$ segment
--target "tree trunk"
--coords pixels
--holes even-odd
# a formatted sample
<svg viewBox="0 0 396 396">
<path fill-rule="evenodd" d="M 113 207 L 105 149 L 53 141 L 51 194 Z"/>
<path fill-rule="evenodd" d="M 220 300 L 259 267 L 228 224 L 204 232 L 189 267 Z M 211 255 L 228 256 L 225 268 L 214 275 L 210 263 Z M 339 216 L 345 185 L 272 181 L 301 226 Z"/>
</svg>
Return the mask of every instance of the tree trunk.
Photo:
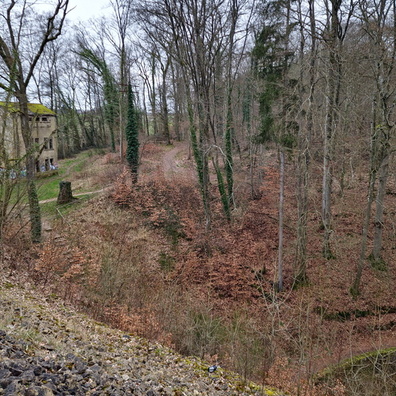
<svg viewBox="0 0 396 396">
<path fill-rule="evenodd" d="M 153 130 L 154 135 L 157 135 L 158 133 L 157 115 L 156 110 L 156 92 L 155 79 L 156 67 L 155 62 L 155 58 L 154 54 L 152 54 L 151 75 L 151 91 L 150 100 L 152 116 Z"/>
<path fill-rule="evenodd" d="M 371 209 L 374 197 L 374 188 L 376 176 L 376 172 L 373 168 L 370 173 L 370 177 L 367 198 L 367 206 L 363 225 L 361 245 L 360 254 L 355 277 L 353 284 L 350 290 L 352 296 L 356 298 L 360 293 L 360 286 L 362 274 L 366 257 L 368 234 L 371 216 Z"/>
<path fill-rule="evenodd" d="M 384 200 L 387 180 L 389 171 L 389 167 L 390 155 L 386 152 L 381 164 L 379 171 L 378 184 L 378 189 L 376 199 L 375 225 L 373 247 L 372 256 L 373 260 L 373 264 L 377 263 L 378 265 L 382 260 L 381 254 L 382 244 L 383 227 L 384 207 Z"/>
<path fill-rule="evenodd" d="M 41 214 L 35 182 L 35 153 L 32 144 L 31 134 L 29 120 L 28 102 L 26 93 L 20 92 L 18 95 L 18 99 L 20 107 L 20 111 L 21 131 L 26 151 L 26 172 L 27 190 L 29 206 L 29 213 L 31 225 L 31 239 L 33 243 L 37 243 L 41 242 L 42 227 L 41 220 Z"/>
<path fill-rule="evenodd" d="M 362 232 L 361 246 L 359 260 L 357 264 L 355 278 L 352 286 L 350 292 L 355 299 L 360 293 L 360 283 L 366 257 L 368 234 L 371 217 L 371 211 L 374 198 L 374 189 L 378 170 L 377 159 L 377 139 L 376 122 L 377 114 L 376 110 L 377 104 L 376 95 L 374 95 L 372 103 L 372 113 L 370 149 L 370 164 L 369 183 L 367 197 L 367 202 L 366 211 L 364 217 Z"/>
<path fill-rule="evenodd" d="M 218 163 L 218 155 L 216 152 L 216 155 L 212 158 L 212 162 L 215 170 L 216 172 L 218 187 L 223 208 L 225 214 L 228 222 L 232 221 L 231 220 L 231 217 L 230 204 L 226 190 L 222 173 Z"/>
<path fill-rule="evenodd" d="M 211 220 L 211 214 L 208 183 L 209 179 L 208 174 L 208 169 L 207 156 L 205 153 L 202 140 L 202 132 L 198 138 L 197 133 L 197 129 L 194 118 L 194 114 L 192 101 L 189 87 L 187 81 L 185 85 L 186 89 L 187 104 L 189 121 L 190 134 L 192 149 L 196 165 L 198 177 L 204 209 L 205 217 L 205 228 L 210 230 Z"/>
<path fill-rule="evenodd" d="M 125 111 L 125 94 L 127 89 L 127 85 L 126 60 L 125 35 L 121 34 L 120 57 L 120 105 L 119 109 L 120 113 L 120 127 L 119 134 L 120 154 L 119 152 L 121 163 L 124 159 L 124 145 L 125 123 L 126 117 L 124 117 Z"/>
<path fill-rule="evenodd" d="M 41 217 L 41 213 L 37 193 L 36 185 L 33 179 L 27 179 L 27 189 L 29 204 L 29 210 L 31 225 L 31 236 L 32 242 L 37 243 L 41 243 L 42 228 Z"/>
<path fill-rule="evenodd" d="M 297 208 L 298 212 L 297 227 L 296 256 L 294 272 L 294 281 L 296 285 L 305 283 L 307 279 L 306 270 L 307 248 L 307 232 L 308 210 L 308 202 L 309 154 L 308 139 L 303 130 L 299 132 L 298 141 L 298 147 L 297 182 L 298 184 L 297 189 Z"/>
<path fill-rule="evenodd" d="M 309 151 L 310 142 L 313 131 L 313 109 L 316 75 L 316 25 L 314 5 L 314 0 L 309 0 L 310 32 L 311 43 L 308 74 L 309 76 L 309 85 L 308 108 L 306 112 L 306 126 L 303 121 L 299 126 L 297 141 L 298 154 L 297 161 L 297 181 L 298 185 L 297 190 L 297 208 L 298 212 L 297 227 L 296 254 L 294 269 L 294 286 L 298 286 L 307 282 L 306 264 L 307 256 L 307 237 L 308 203 L 309 171 L 310 156 Z M 301 8 L 302 4 L 299 3 L 300 34 L 301 38 L 300 46 L 301 60 L 305 60 L 302 55 L 305 51 L 305 37 L 304 33 L 305 27 L 303 18 L 303 13 Z M 304 91 L 305 90 L 304 83 L 305 78 L 304 74 L 304 63 L 300 64 L 299 90 L 300 108 L 303 109 Z M 303 113 L 301 117 L 303 120 Z"/>
<path fill-rule="evenodd" d="M 323 256 L 327 259 L 331 259 L 333 256 L 330 245 L 330 239 L 332 231 L 332 226 L 331 222 L 332 218 L 331 213 L 331 189 L 332 179 L 331 162 L 332 160 L 330 150 L 331 140 L 331 134 L 326 133 L 324 148 L 323 169 L 323 175 L 322 198 L 322 222 L 324 231 L 323 248 Z"/>
<path fill-rule="evenodd" d="M 277 289 L 279 292 L 283 290 L 283 235 L 284 203 L 284 177 L 285 173 L 284 168 L 284 153 L 281 148 L 279 151 L 279 170 L 280 174 L 279 195 L 279 212 L 278 223 L 279 221 L 278 228 L 278 274 Z"/>
<path fill-rule="evenodd" d="M 378 189 L 376 199 L 375 227 L 374 232 L 373 250 L 371 256 L 373 266 L 383 266 L 381 255 L 383 226 L 384 202 L 386 184 L 389 170 L 390 150 L 390 140 L 394 129 L 393 124 L 390 120 L 393 114 L 394 106 L 394 90 L 392 82 L 396 49 L 395 43 L 396 33 L 396 25 L 393 20 L 393 40 L 389 40 L 389 36 L 385 33 L 392 25 L 388 23 L 388 12 L 392 15 L 394 20 L 396 10 L 394 1 L 390 2 L 382 1 L 373 4 L 362 2 L 360 8 L 368 35 L 372 45 L 370 53 L 373 63 L 373 76 L 376 84 L 373 88 L 374 95 L 372 105 L 373 111 L 371 130 L 371 145 L 370 150 L 371 160 L 370 179 L 368 195 L 368 202 L 362 234 L 362 246 L 354 282 L 350 291 L 355 298 L 360 294 L 360 286 L 362 273 L 366 256 L 368 234 L 371 216 L 371 210 L 374 199 L 374 189 L 378 173 Z M 386 41 L 386 50 L 383 49 Z"/>
<path fill-rule="evenodd" d="M 340 49 L 341 39 L 338 35 L 340 23 L 338 15 L 341 6 L 341 2 L 337 0 L 332 0 L 331 3 L 330 30 L 328 43 L 329 47 L 329 54 L 327 70 L 326 114 L 324 144 L 323 165 L 322 213 L 322 222 L 324 230 L 323 249 L 323 256 L 327 259 L 334 258 L 330 244 L 330 240 L 332 232 L 332 218 L 331 207 L 333 171 L 334 137 L 336 132 L 339 103 L 339 96 L 341 81 L 341 72 Z"/>
<path fill-rule="evenodd" d="M 225 136 L 224 138 L 225 142 L 225 167 L 227 183 L 228 201 L 228 209 L 232 204 L 235 208 L 234 193 L 234 181 L 233 168 L 234 168 L 232 151 L 233 148 L 232 141 L 234 134 L 232 104 L 232 89 L 231 84 L 228 89 L 227 96 L 227 116 Z"/>
<path fill-rule="evenodd" d="M 167 74 L 171 60 L 169 56 L 165 66 L 162 65 L 162 84 L 161 95 L 162 113 L 163 129 L 163 133 L 167 143 L 169 145 L 171 144 L 171 140 L 169 124 L 169 115 L 167 95 Z"/>
<path fill-rule="evenodd" d="M 181 125 L 183 106 L 182 107 L 183 97 L 182 92 L 183 92 L 179 67 L 180 66 L 171 61 L 172 82 L 174 106 L 173 130 L 177 141 L 181 141 L 184 137 L 181 130 Z"/>
<path fill-rule="evenodd" d="M 67 181 L 61 181 L 59 184 L 60 189 L 57 201 L 57 204 L 60 205 L 69 203 L 77 199 L 73 197 L 72 193 L 71 182 Z"/>
</svg>

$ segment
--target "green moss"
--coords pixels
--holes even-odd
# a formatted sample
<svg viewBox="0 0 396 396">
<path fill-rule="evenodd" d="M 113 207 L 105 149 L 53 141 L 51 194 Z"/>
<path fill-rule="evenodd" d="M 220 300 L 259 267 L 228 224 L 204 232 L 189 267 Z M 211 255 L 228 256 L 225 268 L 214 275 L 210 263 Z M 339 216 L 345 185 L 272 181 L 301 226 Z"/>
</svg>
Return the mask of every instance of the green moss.
<svg viewBox="0 0 396 396">
<path fill-rule="evenodd" d="M 33 103 L 28 103 L 28 108 L 31 113 L 42 115 L 55 115 L 56 113 L 45 106 L 41 104 Z M 18 112 L 19 110 L 19 104 L 16 102 L 8 102 L 0 101 L 0 106 L 5 107 L 7 107 L 8 111 L 13 112 Z"/>
<path fill-rule="evenodd" d="M 394 356 L 396 359 L 396 348 L 389 348 L 385 349 L 377 350 L 370 352 L 364 353 L 347 359 L 336 365 L 327 368 L 321 372 L 316 376 L 316 382 L 325 382 L 329 379 L 333 378 L 337 378 L 345 373 L 353 371 L 361 371 L 362 364 L 372 364 L 373 361 L 378 362 Z"/>
<path fill-rule="evenodd" d="M 388 306 L 376 307 L 370 310 L 364 310 L 356 309 L 348 311 L 343 311 L 329 312 L 325 307 L 319 306 L 313 310 L 318 314 L 325 320 L 332 320 L 336 321 L 343 322 L 357 318 L 359 318 L 371 316 L 375 316 L 379 314 L 385 314 L 396 313 L 396 307 Z"/>
<path fill-rule="evenodd" d="M 269 396 L 275 396 L 279 395 L 279 392 L 276 391 L 271 389 L 266 389 L 265 392 L 266 395 Z"/>
<path fill-rule="evenodd" d="M 371 254 L 370 254 L 368 258 L 369 261 L 372 268 L 377 270 L 380 271 L 384 271 L 384 272 L 388 270 L 388 266 L 384 259 L 381 257 L 377 259 Z"/>
<path fill-rule="evenodd" d="M 157 348 L 154 350 L 154 354 L 158 356 L 164 356 L 168 353 L 166 351 L 159 349 L 161 348 Z"/>
<path fill-rule="evenodd" d="M 29 111 L 30 111 L 35 114 L 46 115 L 55 115 L 55 112 L 51 110 L 45 106 L 41 104 L 33 103 L 29 103 L 28 105 Z"/>
</svg>

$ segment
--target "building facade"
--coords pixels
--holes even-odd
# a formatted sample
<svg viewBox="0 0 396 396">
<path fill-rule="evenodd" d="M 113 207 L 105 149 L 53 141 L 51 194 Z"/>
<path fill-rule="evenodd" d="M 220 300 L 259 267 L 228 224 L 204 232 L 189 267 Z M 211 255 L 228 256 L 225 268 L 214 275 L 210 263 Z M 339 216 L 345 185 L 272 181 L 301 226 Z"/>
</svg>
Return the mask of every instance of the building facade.
<svg viewBox="0 0 396 396">
<path fill-rule="evenodd" d="M 36 155 L 36 172 L 48 171 L 57 167 L 58 155 L 58 151 L 57 136 L 56 132 L 57 128 L 56 114 L 51 110 L 45 106 L 40 104 L 28 103 L 29 115 L 29 123 L 31 130 L 30 134 Z M 18 109 L 18 104 L 14 103 L 10 103 L 0 102 L 0 106 L 2 125 L 1 131 L 2 137 L 9 162 L 19 163 L 21 158 L 25 157 L 26 151 L 21 132 L 21 124 Z"/>
</svg>

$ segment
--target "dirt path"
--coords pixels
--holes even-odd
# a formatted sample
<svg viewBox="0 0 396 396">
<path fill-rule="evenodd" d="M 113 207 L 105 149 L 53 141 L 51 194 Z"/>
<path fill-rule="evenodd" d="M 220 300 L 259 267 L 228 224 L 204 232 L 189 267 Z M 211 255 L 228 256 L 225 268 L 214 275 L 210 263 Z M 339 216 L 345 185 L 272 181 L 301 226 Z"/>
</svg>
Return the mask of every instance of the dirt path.
<svg viewBox="0 0 396 396">
<path fill-rule="evenodd" d="M 94 191 L 85 192 L 74 194 L 73 193 L 73 197 L 75 197 L 87 195 L 98 193 L 102 192 L 106 190 L 105 188 L 102 189 Z M 51 202 L 57 201 L 58 198 L 56 197 L 57 198 L 46 199 L 48 200 L 43 200 L 39 201 L 39 204 L 43 204 Z"/>
<path fill-rule="evenodd" d="M 194 177 L 195 175 L 192 164 L 192 162 L 189 158 L 189 148 L 188 143 L 184 142 L 175 142 L 173 148 L 165 153 L 162 159 L 163 172 L 166 179 L 172 179 L 177 173 L 179 177 L 181 173 L 183 173 L 189 176 Z"/>
</svg>

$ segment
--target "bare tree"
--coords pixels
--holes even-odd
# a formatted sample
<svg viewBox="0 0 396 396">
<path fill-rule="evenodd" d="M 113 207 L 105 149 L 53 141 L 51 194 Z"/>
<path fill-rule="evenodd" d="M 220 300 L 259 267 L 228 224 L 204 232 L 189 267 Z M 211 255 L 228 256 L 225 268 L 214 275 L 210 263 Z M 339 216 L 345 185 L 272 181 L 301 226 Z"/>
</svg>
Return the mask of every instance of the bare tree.
<svg viewBox="0 0 396 396">
<path fill-rule="evenodd" d="M 119 67 L 120 101 L 119 99 L 120 107 L 119 111 L 120 117 L 120 158 L 123 159 L 124 145 L 124 136 L 126 121 L 126 108 L 125 104 L 127 101 L 127 87 L 130 79 L 129 76 L 127 36 L 132 20 L 132 0 L 110 0 L 113 12 L 113 19 L 114 25 L 113 32 L 107 33 L 107 38 L 116 50 L 119 58 Z M 104 27 L 104 32 L 107 32 L 107 26 Z"/>
<path fill-rule="evenodd" d="M 171 62 L 171 56 L 167 53 L 165 60 L 159 59 L 160 63 L 161 73 L 162 77 L 162 81 L 160 87 L 160 98 L 162 126 L 162 134 L 166 140 L 167 144 L 171 144 L 171 140 L 169 124 L 169 120 L 168 97 L 168 87 L 167 78 L 169 69 Z"/>
<path fill-rule="evenodd" d="M 391 152 L 391 139 L 394 134 L 395 127 L 394 114 L 394 102 L 396 93 L 393 85 L 396 48 L 395 44 L 396 30 L 394 23 L 396 11 L 396 2 L 382 0 L 376 4 L 362 0 L 359 4 L 359 10 L 363 21 L 364 31 L 368 39 L 370 55 L 368 69 L 372 71 L 371 77 L 372 85 L 372 106 L 370 142 L 370 156 L 369 179 L 367 197 L 367 204 L 363 224 L 360 254 L 355 277 L 351 290 L 352 295 L 356 297 L 360 294 L 361 277 L 366 259 L 367 243 L 371 219 L 371 213 L 375 195 L 375 186 L 378 181 L 374 227 L 374 240 L 371 258 L 374 265 L 384 264 L 381 254 L 384 216 L 384 202 Z"/>
<path fill-rule="evenodd" d="M 21 131 L 26 153 L 27 185 L 30 212 L 31 232 L 32 241 L 37 242 L 41 241 L 41 216 L 36 187 L 34 182 L 35 174 L 35 155 L 31 135 L 31 130 L 29 122 L 28 99 L 28 88 L 39 60 L 43 54 L 45 47 L 61 35 L 69 4 L 69 0 L 58 0 L 55 5 L 53 11 L 47 14 L 42 21 L 29 17 L 30 8 L 28 2 L 24 2 L 20 8 L 16 0 L 8 0 L 0 7 L 0 16 L 4 24 L 0 34 L 0 57 L 1 61 L 0 88 L 8 92 L 12 92 L 18 101 L 20 114 Z M 25 34 L 27 26 L 36 22 L 40 36 L 35 30 L 34 35 L 37 41 L 32 40 L 32 34 Z M 27 49 L 30 56 L 26 57 Z"/>
<path fill-rule="evenodd" d="M 299 1 L 297 5 L 297 18 L 299 26 L 300 42 L 299 68 L 300 68 L 298 91 L 300 111 L 298 117 L 299 126 L 297 140 L 297 209 L 298 213 L 297 226 L 296 255 L 294 269 L 294 277 L 296 285 L 306 283 L 307 277 L 306 271 L 307 249 L 308 196 L 309 180 L 310 143 L 313 132 L 313 121 L 315 90 L 317 76 L 316 75 L 317 61 L 317 47 L 315 5 L 314 0 L 309 0 L 307 13 L 308 19 L 307 27 L 305 20 L 306 18 L 303 1 Z M 304 107 L 305 91 L 308 91 L 307 105 Z M 308 45 L 308 60 L 304 55 Z M 308 78 L 305 72 L 308 61 Z"/>
<path fill-rule="evenodd" d="M 167 0 L 140 4 L 138 8 L 139 21 L 148 36 L 153 38 L 172 58 L 172 71 L 180 72 L 184 85 L 183 92 L 185 99 L 189 123 L 190 138 L 200 186 L 205 215 L 206 228 L 210 228 L 211 218 L 209 183 L 209 157 L 211 150 L 216 149 L 214 164 L 218 178 L 219 190 L 226 191 L 227 199 L 221 200 L 229 207 L 233 194 L 233 164 L 232 157 L 233 145 L 229 143 L 235 141 L 233 114 L 233 79 L 241 58 L 236 43 L 246 36 L 238 27 L 244 10 L 247 6 L 247 2 L 227 1 L 211 1 L 185 0 L 181 1 Z M 218 153 L 221 153 L 226 171 L 228 190 L 219 185 L 225 181 L 219 173 L 220 168 L 217 161 Z M 219 141 L 224 133 L 224 151 Z M 228 119 L 228 124 L 223 126 L 219 119 Z M 224 87 L 227 87 L 227 92 L 224 96 Z M 228 218 L 230 213 L 225 209 Z"/>
</svg>

